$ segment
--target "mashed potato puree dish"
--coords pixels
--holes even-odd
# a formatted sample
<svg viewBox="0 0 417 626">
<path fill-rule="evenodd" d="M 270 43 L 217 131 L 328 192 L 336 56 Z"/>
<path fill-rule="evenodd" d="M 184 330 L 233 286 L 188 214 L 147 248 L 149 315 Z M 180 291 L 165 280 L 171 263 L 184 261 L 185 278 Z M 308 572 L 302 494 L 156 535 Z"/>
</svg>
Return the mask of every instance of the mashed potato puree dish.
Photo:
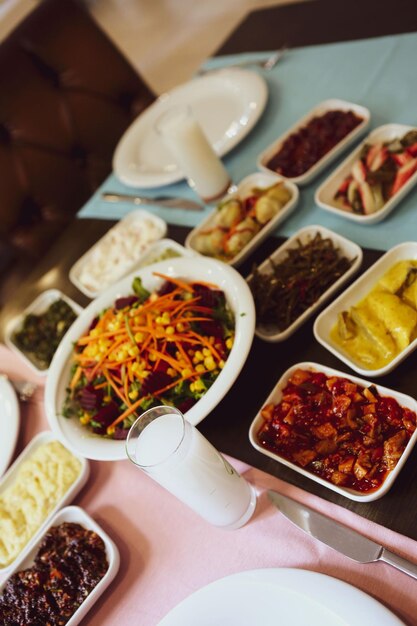
<svg viewBox="0 0 417 626">
<path fill-rule="evenodd" d="M 58 441 L 50 441 L 39 446 L 22 464 L 13 483 L 0 495 L 0 567 L 6 567 L 14 560 L 43 523 L 48 515 L 55 507 L 81 473 L 81 462 Z"/>
</svg>

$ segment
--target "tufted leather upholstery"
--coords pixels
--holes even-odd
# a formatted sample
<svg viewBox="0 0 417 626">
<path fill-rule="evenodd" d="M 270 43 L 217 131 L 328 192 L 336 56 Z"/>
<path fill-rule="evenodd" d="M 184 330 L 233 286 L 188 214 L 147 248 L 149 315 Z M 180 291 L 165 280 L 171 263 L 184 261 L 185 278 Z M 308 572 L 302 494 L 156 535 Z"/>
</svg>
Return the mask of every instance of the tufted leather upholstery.
<svg viewBox="0 0 417 626">
<path fill-rule="evenodd" d="M 44 0 L 0 45 L 0 270 L 17 255 L 39 257 L 56 235 L 79 209 L 111 170 L 112 154 L 119 138 L 134 118 L 153 101 L 154 95 L 88 13 L 76 0 Z"/>
</svg>

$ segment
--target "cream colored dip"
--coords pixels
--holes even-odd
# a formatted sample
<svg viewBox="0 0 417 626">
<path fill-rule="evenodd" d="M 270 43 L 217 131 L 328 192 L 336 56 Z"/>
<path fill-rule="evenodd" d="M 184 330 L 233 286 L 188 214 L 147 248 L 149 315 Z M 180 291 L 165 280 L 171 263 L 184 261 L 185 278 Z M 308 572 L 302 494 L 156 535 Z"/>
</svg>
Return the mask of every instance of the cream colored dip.
<svg viewBox="0 0 417 626">
<path fill-rule="evenodd" d="M 14 481 L 0 496 L 0 567 L 6 567 L 14 560 L 43 523 L 48 515 L 52 511 L 81 473 L 81 462 L 58 441 L 52 441 L 41 445 L 23 462 Z"/>
</svg>

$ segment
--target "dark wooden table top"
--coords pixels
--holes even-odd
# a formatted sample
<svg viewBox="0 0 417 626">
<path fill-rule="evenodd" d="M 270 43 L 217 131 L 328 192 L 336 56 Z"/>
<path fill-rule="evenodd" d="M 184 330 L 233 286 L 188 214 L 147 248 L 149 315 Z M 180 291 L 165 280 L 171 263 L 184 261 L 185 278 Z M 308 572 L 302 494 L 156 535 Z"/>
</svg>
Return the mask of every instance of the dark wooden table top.
<svg viewBox="0 0 417 626">
<path fill-rule="evenodd" d="M 282 46 L 297 47 L 351 40 L 417 31 L 417 6 L 415 0 L 401 0 L 395 1 L 367 0 L 356 1 L 348 0 L 312 0 L 308 2 L 298 2 L 285 5 L 260 9 L 252 12 L 245 18 L 217 51 L 219 55 L 251 51 L 273 50 Z"/>
<path fill-rule="evenodd" d="M 284 343 L 271 344 L 255 339 L 248 359 L 240 375 L 230 391 L 217 407 L 198 427 L 217 448 L 258 468 L 356 512 L 365 517 L 417 540 L 415 513 L 417 507 L 417 448 L 411 455 L 390 492 L 380 500 L 367 504 L 353 502 L 307 479 L 256 451 L 249 442 L 248 433 L 250 423 L 280 376 L 289 366 L 302 361 L 314 361 L 349 373 L 353 373 L 314 340 L 311 320 Z M 345 1 L 319 0 L 318 1 L 262 10 L 250 14 L 219 50 L 219 54 L 274 48 L 285 42 L 296 46 L 417 30 L 415 0 L 402 0 L 394 5 L 395 11 L 390 12 L 391 20 L 382 10 L 380 0 L 365 0 L 359 3 Z M 48 288 L 57 287 L 83 305 L 89 301 L 69 281 L 68 272 L 74 261 L 110 228 L 115 222 L 104 220 L 75 220 L 23 282 L 12 280 L 2 287 L 9 295 L 7 304 L 0 313 L 0 334 L 4 334 L 6 322 L 33 300 L 38 293 Z M 391 374 L 377 381 L 388 387 L 417 396 L 417 351 Z M 262 261 L 282 241 L 270 237 L 240 269 L 243 276 L 248 274 L 252 261 Z M 189 229 L 170 225 L 167 236 L 183 243 Z M 364 250 L 364 270 L 380 256 L 383 252 Z M 361 19 L 353 19 L 359 6 L 363 12 Z"/>
</svg>

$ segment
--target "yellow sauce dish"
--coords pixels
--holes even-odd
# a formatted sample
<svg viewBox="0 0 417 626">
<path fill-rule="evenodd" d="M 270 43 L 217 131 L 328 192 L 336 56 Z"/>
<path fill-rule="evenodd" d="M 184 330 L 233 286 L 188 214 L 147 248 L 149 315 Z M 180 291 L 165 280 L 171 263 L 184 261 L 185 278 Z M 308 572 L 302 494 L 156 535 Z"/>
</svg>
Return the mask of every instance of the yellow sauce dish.
<svg viewBox="0 0 417 626">
<path fill-rule="evenodd" d="M 364 368 L 372 370 L 382 368 L 388 364 L 412 343 L 417 336 L 417 260 L 401 260 L 394 264 L 377 282 L 368 294 L 356 304 L 343 311 L 339 312 L 337 322 L 330 331 L 330 337 L 332 341 L 346 352 L 352 360 Z"/>
</svg>

